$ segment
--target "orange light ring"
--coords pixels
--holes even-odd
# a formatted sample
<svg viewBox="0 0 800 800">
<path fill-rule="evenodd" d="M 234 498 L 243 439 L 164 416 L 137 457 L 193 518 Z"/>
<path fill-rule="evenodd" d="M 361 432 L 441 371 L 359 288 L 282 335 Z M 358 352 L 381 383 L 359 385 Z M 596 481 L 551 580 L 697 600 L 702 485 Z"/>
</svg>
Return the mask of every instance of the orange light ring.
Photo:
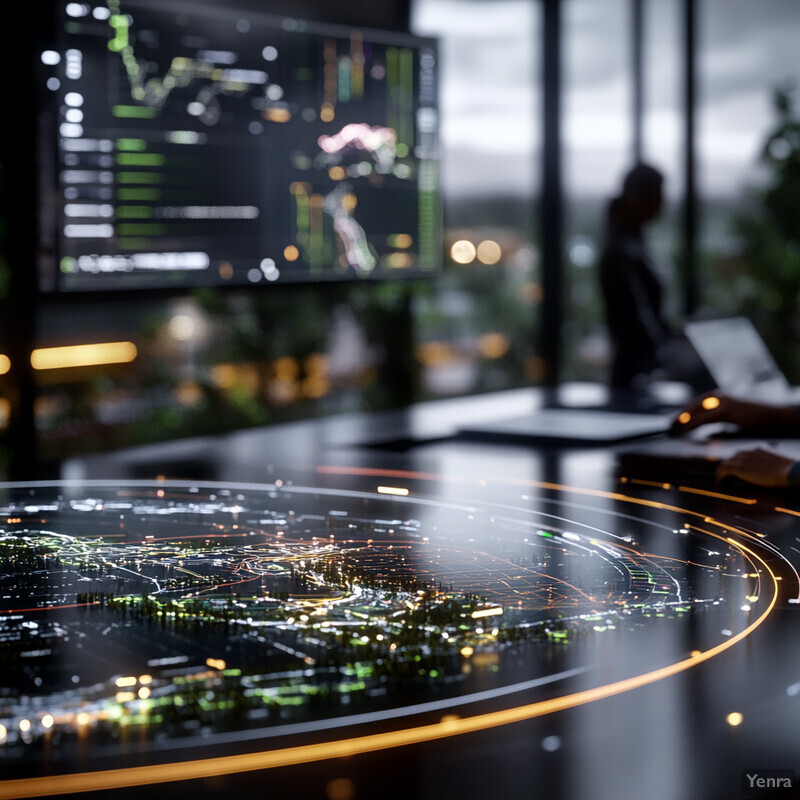
<svg viewBox="0 0 800 800">
<path fill-rule="evenodd" d="M 0 785 L 0 800 L 14 800 L 27 797 L 77 793 L 221 776 L 362 754 L 402 746 L 417 744 L 519 722 L 614 696 L 655 682 L 689 669 L 722 653 L 744 639 L 765 621 L 776 605 L 779 591 L 778 578 L 764 559 L 745 545 L 709 531 L 704 532 L 741 550 L 748 560 L 757 559 L 772 580 L 773 595 L 765 611 L 745 629 L 716 646 L 685 659 L 655 670 L 598 687 L 547 700 L 464 718 L 450 718 L 438 723 L 368 735 L 260 752 L 146 766 L 2 781 Z M 571 491 L 673 510 L 698 516 L 704 516 L 680 508 L 613 493 L 526 481 L 526 484 Z M 405 477 L 421 477 L 420 473 L 405 473 Z M 404 477 L 395 473 L 391 477 Z M 370 474 L 360 470 L 358 474 Z"/>
</svg>

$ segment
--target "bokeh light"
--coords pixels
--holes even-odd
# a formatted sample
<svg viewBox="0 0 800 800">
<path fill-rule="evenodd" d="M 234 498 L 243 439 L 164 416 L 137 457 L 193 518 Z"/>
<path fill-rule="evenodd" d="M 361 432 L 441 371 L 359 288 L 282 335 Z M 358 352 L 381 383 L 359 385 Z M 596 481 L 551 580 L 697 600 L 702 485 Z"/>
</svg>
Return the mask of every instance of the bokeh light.
<svg viewBox="0 0 800 800">
<path fill-rule="evenodd" d="M 502 252 L 501 248 L 497 242 L 492 240 L 485 240 L 480 242 L 477 248 L 477 257 L 480 262 L 487 265 L 493 265 L 499 262 L 502 257 Z"/>
<path fill-rule="evenodd" d="M 469 240 L 457 240 L 451 247 L 450 255 L 453 261 L 459 264 L 469 264 L 475 260 L 477 253 L 475 246 Z"/>
</svg>

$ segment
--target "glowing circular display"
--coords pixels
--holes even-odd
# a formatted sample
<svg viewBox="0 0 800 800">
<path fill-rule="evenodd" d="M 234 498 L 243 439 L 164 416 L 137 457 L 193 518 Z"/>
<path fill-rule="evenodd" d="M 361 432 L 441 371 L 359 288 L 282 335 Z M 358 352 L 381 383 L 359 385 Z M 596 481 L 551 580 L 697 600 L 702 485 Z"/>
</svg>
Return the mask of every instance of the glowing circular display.
<svg viewBox="0 0 800 800">
<path fill-rule="evenodd" d="M 429 474 L 322 467 L 313 481 L 244 485 L 161 481 L 0 484 L 0 639 L 6 671 L 0 705 L 0 744 L 9 763 L 37 770 L 41 740 L 58 741 L 59 769 L 68 772 L 78 750 L 99 760 L 128 752 L 258 741 L 258 751 L 135 767 L 0 781 L 0 799 L 127 786 L 255 770 L 428 741 L 536 717 L 637 688 L 700 664 L 740 642 L 763 621 L 775 605 L 779 580 L 761 554 L 759 537 L 695 512 L 641 498 L 527 481 L 446 481 Z M 277 746 L 289 736 L 298 737 L 294 746 Z"/>
</svg>

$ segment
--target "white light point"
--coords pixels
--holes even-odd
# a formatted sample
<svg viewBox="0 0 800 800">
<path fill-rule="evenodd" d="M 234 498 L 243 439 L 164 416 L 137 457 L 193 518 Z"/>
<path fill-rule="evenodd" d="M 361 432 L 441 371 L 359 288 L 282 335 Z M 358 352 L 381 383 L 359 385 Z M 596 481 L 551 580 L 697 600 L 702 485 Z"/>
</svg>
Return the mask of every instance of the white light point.
<svg viewBox="0 0 800 800">
<path fill-rule="evenodd" d="M 561 741 L 560 737 L 553 735 L 544 738 L 541 744 L 543 749 L 547 752 L 555 752 L 560 749 L 561 745 Z"/>
</svg>

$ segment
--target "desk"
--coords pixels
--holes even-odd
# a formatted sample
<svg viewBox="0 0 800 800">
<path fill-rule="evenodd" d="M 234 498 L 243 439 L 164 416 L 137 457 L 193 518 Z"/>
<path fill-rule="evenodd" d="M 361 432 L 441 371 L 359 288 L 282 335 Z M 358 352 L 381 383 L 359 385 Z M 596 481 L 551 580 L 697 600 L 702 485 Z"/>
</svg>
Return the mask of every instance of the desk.
<svg viewBox="0 0 800 800">
<path fill-rule="evenodd" d="M 614 449 L 516 447 L 464 442 L 450 436 L 455 423 L 489 412 L 489 398 L 422 405 L 405 413 L 347 416 L 150 447 L 67 462 L 62 484 L 4 488 L 2 502 L 6 576 L 0 632 L 12 671 L 0 702 L 1 799 L 70 789 L 92 798 L 256 795 L 280 798 L 560 798 L 596 800 L 648 797 L 693 800 L 741 797 L 742 770 L 779 780 L 799 765 L 800 657 L 797 642 L 800 504 L 788 496 L 728 496 L 616 475 Z M 496 398 L 512 416 L 538 397 L 522 391 Z M 21 611 L 23 587 L 32 600 Z"/>
</svg>

